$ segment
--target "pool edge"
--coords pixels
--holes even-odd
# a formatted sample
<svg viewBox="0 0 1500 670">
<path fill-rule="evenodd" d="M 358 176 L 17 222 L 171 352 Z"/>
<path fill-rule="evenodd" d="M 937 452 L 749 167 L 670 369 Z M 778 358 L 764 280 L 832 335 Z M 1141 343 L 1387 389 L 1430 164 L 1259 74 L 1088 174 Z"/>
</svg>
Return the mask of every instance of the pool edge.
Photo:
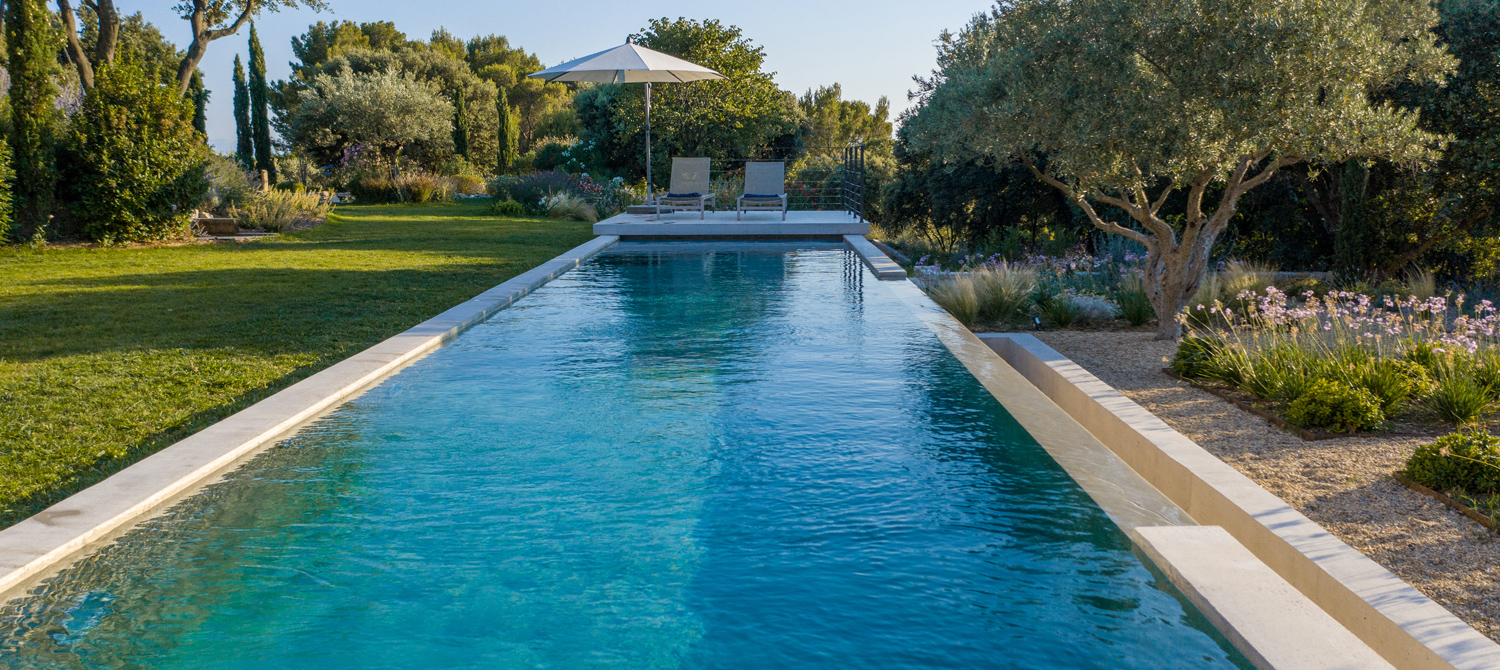
<svg viewBox="0 0 1500 670">
<path fill-rule="evenodd" d="M 125 529 L 224 472 L 314 418 L 334 408 L 422 356 L 618 242 L 620 237 L 602 234 L 421 323 L 326 368 L 143 459 L 97 483 L 0 532 L 0 604 L 23 595 L 26 586 L 81 555 L 87 549 Z"/>
<path fill-rule="evenodd" d="M 1344 542 L 1158 418 L 1029 333 L 984 334 L 979 337 L 1038 389 L 1124 459 L 1128 464 L 1200 522 L 1223 527 L 1250 552 L 1397 668 L 1475 670 L 1500 667 L 1500 646 L 1383 567 Z"/>
</svg>

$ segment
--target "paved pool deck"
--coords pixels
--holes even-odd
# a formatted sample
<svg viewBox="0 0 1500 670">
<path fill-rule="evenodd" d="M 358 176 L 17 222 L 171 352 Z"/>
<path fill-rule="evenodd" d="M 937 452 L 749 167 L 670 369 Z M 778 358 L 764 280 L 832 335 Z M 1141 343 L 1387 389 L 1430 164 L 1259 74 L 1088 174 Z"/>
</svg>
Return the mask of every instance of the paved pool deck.
<svg viewBox="0 0 1500 670">
<path fill-rule="evenodd" d="M 595 224 L 593 234 L 623 237 L 670 237 L 674 238 L 713 237 L 840 237 L 847 235 L 867 235 L 871 229 L 867 221 L 843 211 L 788 211 L 784 221 L 780 212 L 754 211 L 738 216 L 736 211 L 714 211 L 706 212 L 684 212 L 665 214 L 660 216 L 621 214 Z"/>
</svg>

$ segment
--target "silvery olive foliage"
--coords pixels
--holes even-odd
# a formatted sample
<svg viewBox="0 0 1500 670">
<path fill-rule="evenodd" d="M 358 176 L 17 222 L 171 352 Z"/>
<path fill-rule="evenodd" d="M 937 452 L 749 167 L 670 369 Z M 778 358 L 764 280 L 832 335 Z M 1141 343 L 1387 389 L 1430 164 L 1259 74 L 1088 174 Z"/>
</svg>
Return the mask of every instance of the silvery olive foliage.
<svg viewBox="0 0 1500 670">
<path fill-rule="evenodd" d="M 301 103 L 291 113 L 287 126 L 292 144 L 306 148 L 321 160 L 331 162 L 341 155 L 345 148 L 360 145 L 377 148 L 388 157 L 403 148 L 407 153 L 437 154 L 452 151 L 454 108 L 433 82 L 421 81 L 394 68 L 370 73 L 355 73 L 346 68 L 334 74 L 323 73 L 313 78 L 309 89 L 301 94 Z"/>
<path fill-rule="evenodd" d="M 1439 17 L 1427 2 L 1399 0 L 1013 0 L 976 19 L 963 31 L 940 38 L 938 71 L 921 85 L 919 105 L 905 122 L 914 146 L 949 160 L 997 157 L 1021 161 L 1041 180 L 1062 191 L 1099 229 L 1141 242 L 1148 250 L 1147 287 L 1165 339 L 1180 334 L 1176 315 L 1206 274 L 1213 244 L 1227 226 L 1240 197 L 1287 166 L 1306 161 L 1328 163 L 1370 156 L 1414 164 L 1434 159 L 1447 138 L 1418 129 L 1416 112 L 1376 101 L 1371 95 L 1405 82 L 1439 82 L 1455 65 L 1431 31 Z"/>
</svg>

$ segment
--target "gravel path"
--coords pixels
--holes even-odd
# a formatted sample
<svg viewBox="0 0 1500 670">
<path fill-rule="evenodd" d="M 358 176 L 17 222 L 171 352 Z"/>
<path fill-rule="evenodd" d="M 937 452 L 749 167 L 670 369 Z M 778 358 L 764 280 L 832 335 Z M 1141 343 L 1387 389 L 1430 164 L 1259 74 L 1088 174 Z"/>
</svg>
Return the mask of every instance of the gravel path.
<svg viewBox="0 0 1500 670">
<path fill-rule="evenodd" d="M 1360 437 L 1307 442 L 1208 393 L 1202 392 L 1161 372 L 1176 345 L 1152 340 L 1153 332 L 1036 332 L 1040 339 L 1302 512 L 1344 541 L 1369 556 L 1491 638 L 1500 641 L 1500 537 L 1436 501 L 1406 489 L 1390 477 L 1421 442 L 1420 438 Z"/>
</svg>

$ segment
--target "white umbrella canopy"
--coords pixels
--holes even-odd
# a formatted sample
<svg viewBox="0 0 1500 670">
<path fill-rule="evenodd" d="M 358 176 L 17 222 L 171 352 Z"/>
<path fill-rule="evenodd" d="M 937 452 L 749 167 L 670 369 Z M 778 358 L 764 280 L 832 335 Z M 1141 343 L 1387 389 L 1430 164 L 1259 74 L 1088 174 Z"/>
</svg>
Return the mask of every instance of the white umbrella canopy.
<svg viewBox="0 0 1500 670">
<path fill-rule="evenodd" d="M 701 80 L 724 79 L 723 75 L 714 70 L 628 42 L 625 44 L 531 74 L 527 77 L 543 79 L 550 82 L 637 83 L 682 83 Z"/>
<path fill-rule="evenodd" d="M 648 186 L 648 202 L 655 195 L 651 176 L 650 97 L 652 83 L 682 83 L 705 80 L 726 79 L 723 75 L 711 69 L 656 51 L 633 44 L 628 37 L 625 44 L 527 75 L 550 82 L 584 82 L 621 84 L 642 82 L 645 86 L 646 169 Z"/>
</svg>

